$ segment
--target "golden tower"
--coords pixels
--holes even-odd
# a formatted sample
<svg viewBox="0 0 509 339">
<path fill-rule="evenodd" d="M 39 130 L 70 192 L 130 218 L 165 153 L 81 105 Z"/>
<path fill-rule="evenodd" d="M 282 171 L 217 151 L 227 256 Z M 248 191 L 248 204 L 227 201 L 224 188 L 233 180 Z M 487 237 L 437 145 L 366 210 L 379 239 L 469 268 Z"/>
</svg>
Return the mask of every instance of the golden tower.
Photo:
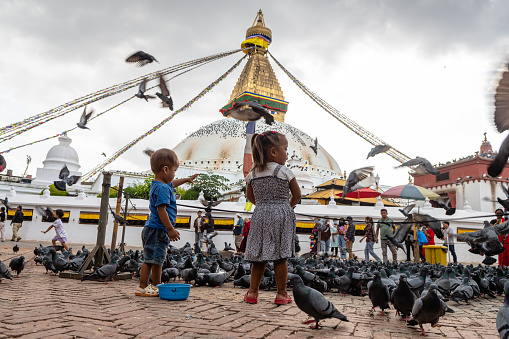
<svg viewBox="0 0 509 339">
<path fill-rule="evenodd" d="M 284 122 L 284 117 L 287 112 L 288 102 L 284 101 L 284 97 L 281 88 L 267 57 L 267 50 L 272 40 L 272 34 L 270 29 L 265 26 L 263 15 L 260 9 L 251 27 L 246 30 L 246 40 L 242 42 L 241 48 L 252 47 L 254 48 L 243 51 L 250 56 L 233 90 L 227 105 L 219 110 L 224 116 L 228 116 L 228 111 L 232 106 L 234 102 L 251 101 L 256 101 L 269 110 L 277 121 Z"/>
</svg>

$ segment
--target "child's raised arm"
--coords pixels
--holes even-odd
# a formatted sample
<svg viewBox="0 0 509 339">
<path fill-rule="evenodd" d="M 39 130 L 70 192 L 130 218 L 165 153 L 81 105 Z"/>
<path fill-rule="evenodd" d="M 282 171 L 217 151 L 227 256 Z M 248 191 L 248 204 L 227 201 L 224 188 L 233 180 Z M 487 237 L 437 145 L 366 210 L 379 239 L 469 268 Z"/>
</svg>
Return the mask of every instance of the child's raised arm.
<svg viewBox="0 0 509 339">
<path fill-rule="evenodd" d="M 301 199 L 301 191 L 297 181 L 296 178 L 293 178 L 290 182 L 290 187 L 291 195 L 290 204 L 293 208 L 296 204 L 298 204 Z"/>
<path fill-rule="evenodd" d="M 174 179 L 172 182 L 174 188 L 175 188 L 185 183 L 193 183 L 195 178 L 200 174 L 195 174 L 187 178 L 178 179 Z"/>
<path fill-rule="evenodd" d="M 40 231 L 45 234 L 54 227 L 53 223 L 52 225 L 50 225 L 46 231 Z"/>
</svg>

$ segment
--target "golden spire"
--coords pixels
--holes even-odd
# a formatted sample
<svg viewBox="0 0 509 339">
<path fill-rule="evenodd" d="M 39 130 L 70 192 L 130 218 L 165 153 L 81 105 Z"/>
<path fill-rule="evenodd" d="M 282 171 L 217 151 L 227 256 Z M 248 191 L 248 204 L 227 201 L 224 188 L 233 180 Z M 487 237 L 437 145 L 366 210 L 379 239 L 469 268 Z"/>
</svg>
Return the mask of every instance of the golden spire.
<svg viewBox="0 0 509 339">
<path fill-rule="evenodd" d="M 250 55 L 248 60 L 233 90 L 227 105 L 220 110 L 225 116 L 234 101 L 256 100 L 274 114 L 274 119 L 283 122 L 288 103 L 284 101 L 284 97 L 279 83 L 266 55 L 268 47 L 272 40 L 272 32 L 265 24 L 262 11 L 259 10 L 251 27 L 246 30 L 246 40 L 241 43 L 242 48 L 251 47 L 255 47 L 244 52 Z"/>
</svg>

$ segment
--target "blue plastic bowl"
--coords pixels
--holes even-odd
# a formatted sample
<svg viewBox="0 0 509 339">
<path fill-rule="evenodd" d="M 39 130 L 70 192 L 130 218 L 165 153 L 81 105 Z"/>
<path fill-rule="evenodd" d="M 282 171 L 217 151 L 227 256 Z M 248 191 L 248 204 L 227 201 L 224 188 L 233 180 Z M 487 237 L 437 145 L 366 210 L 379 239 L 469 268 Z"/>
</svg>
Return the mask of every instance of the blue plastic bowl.
<svg viewBox="0 0 509 339">
<path fill-rule="evenodd" d="M 159 295 L 161 299 L 170 300 L 185 300 L 189 297 L 190 289 L 193 286 L 189 284 L 173 283 L 168 283 L 166 284 L 161 284 L 157 285 L 159 291 Z"/>
</svg>

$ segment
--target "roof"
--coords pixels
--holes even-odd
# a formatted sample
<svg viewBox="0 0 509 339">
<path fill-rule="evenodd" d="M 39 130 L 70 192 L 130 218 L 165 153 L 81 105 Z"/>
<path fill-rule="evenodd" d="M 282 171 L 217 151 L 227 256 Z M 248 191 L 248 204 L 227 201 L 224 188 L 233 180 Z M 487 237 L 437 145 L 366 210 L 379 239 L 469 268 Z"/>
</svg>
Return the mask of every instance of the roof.
<svg viewBox="0 0 509 339">
<path fill-rule="evenodd" d="M 305 196 L 302 198 L 317 199 L 325 199 L 329 200 L 331 195 L 334 194 L 335 200 L 341 200 L 338 198 L 336 198 L 336 194 L 342 193 L 342 189 L 322 189 L 324 190 L 319 190 Z M 376 204 L 379 198 L 363 198 L 359 199 L 353 198 L 348 198 L 348 197 L 344 200 L 357 201 L 372 204 Z M 398 205 L 386 199 L 382 199 L 382 201 L 385 206 L 398 206 Z M 338 178 L 334 180 L 339 180 Z M 343 181 L 345 180 L 340 180 Z"/>
<path fill-rule="evenodd" d="M 330 180 L 315 187 L 317 188 L 321 188 L 325 189 L 333 187 L 340 188 L 342 189 L 344 185 L 346 182 L 347 181 L 342 179 L 336 178 L 334 178 Z"/>
</svg>

